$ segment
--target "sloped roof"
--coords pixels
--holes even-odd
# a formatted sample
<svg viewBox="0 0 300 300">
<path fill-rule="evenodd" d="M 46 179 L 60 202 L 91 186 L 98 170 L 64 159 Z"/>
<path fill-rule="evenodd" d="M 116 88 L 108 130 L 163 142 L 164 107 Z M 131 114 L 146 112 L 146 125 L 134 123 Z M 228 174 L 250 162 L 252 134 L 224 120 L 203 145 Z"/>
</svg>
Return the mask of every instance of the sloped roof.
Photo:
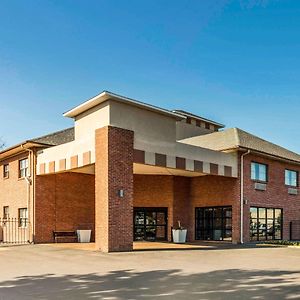
<svg viewBox="0 0 300 300">
<path fill-rule="evenodd" d="M 300 162 L 300 155 L 275 144 L 267 141 L 249 133 L 242 130 L 238 128 L 232 128 L 226 130 L 200 136 L 189 138 L 182 141 L 186 143 L 207 148 L 214 150 L 222 151 L 241 148 L 257 151 L 263 153 L 281 158 L 291 160 L 296 162 Z"/>
<path fill-rule="evenodd" d="M 74 140 L 74 127 L 70 127 L 72 128 L 69 128 L 52 133 L 36 138 L 29 140 L 29 141 L 48 145 L 55 146 L 70 142 Z"/>
<path fill-rule="evenodd" d="M 70 142 L 74 140 L 74 127 L 73 127 L 55 132 L 36 138 L 24 141 L 23 142 L 13 146 L 6 148 L 1 151 L 0 152 L 0 160 L 23 151 L 25 150 L 23 149 L 29 149 L 33 147 L 48 147 L 55 146 Z"/>
</svg>

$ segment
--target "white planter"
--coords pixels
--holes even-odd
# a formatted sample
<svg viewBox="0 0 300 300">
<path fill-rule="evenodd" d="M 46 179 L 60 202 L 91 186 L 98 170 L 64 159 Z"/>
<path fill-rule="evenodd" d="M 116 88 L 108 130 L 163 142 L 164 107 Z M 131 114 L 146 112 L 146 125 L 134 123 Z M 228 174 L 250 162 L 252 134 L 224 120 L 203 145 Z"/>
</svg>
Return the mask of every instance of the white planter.
<svg viewBox="0 0 300 300">
<path fill-rule="evenodd" d="M 187 230 L 188 229 L 173 229 L 172 232 L 173 238 L 173 242 L 176 243 L 184 243 L 186 242 Z"/>
<path fill-rule="evenodd" d="M 88 243 L 90 242 L 91 234 L 91 230 L 77 230 L 78 240 L 81 243 Z"/>
</svg>

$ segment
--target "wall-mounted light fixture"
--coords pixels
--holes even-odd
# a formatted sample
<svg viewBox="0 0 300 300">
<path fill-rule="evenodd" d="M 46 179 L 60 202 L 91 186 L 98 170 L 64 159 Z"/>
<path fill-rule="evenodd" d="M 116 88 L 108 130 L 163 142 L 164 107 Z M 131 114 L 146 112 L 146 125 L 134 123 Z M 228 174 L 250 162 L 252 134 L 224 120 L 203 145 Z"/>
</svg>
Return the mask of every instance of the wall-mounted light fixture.
<svg viewBox="0 0 300 300">
<path fill-rule="evenodd" d="M 119 191 L 118 189 L 118 196 L 121 198 L 125 197 L 124 196 L 124 189 L 120 189 Z"/>
</svg>

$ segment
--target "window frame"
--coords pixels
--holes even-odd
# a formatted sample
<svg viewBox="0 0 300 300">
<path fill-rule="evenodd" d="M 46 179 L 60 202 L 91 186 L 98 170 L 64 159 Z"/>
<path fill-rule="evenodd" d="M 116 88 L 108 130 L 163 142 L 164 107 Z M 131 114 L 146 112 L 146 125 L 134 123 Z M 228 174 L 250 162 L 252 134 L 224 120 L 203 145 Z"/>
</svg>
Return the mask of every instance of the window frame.
<svg viewBox="0 0 300 300">
<path fill-rule="evenodd" d="M 285 185 L 289 187 L 293 187 L 294 188 L 299 187 L 299 172 L 294 170 L 289 169 L 285 169 L 285 177 L 284 175 L 285 181 Z M 287 180 L 286 174 L 287 172 L 291 172 L 296 173 L 296 185 L 288 184 L 287 185 L 286 178 Z"/>
<path fill-rule="evenodd" d="M 257 182 L 264 183 L 268 183 L 269 179 L 269 168 L 268 164 L 262 163 L 255 161 L 251 161 L 250 168 L 250 177 L 252 181 Z M 266 170 L 266 176 L 265 180 L 257 179 L 256 178 L 252 178 L 252 166 L 253 164 L 265 166 Z"/>
<path fill-rule="evenodd" d="M 18 174 L 19 179 L 24 178 L 26 178 L 29 174 L 29 159 L 27 158 L 22 158 L 24 159 L 20 159 L 19 162 L 19 170 Z M 21 168 L 21 165 L 23 161 L 27 161 L 27 165 L 26 163 L 27 166 L 25 168 Z M 23 170 L 25 174 L 24 175 L 22 174 Z"/>
<path fill-rule="evenodd" d="M 3 206 L 3 220 L 8 220 L 9 218 L 9 206 Z M 7 208 L 7 213 L 6 211 Z"/>
<path fill-rule="evenodd" d="M 18 227 L 21 228 L 27 228 L 28 224 L 28 208 L 24 207 L 23 208 L 19 208 L 18 211 Z M 22 210 L 26 211 L 25 215 L 27 216 L 25 217 L 21 216 L 21 211 L 24 211 Z"/>
<path fill-rule="evenodd" d="M 3 167 L 3 178 L 5 179 L 9 178 L 9 164 L 4 164 Z M 7 166 L 7 171 L 6 169 Z"/>
<path fill-rule="evenodd" d="M 283 229 L 284 231 L 283 222 L 283 208 L 277 207 L 268 207 L 254 206 L 250 206 L 249 211 L 249 237 L 251 242 L 263 241 L 274 240 L 282 240 L 283 238 Z M 280 233 L 280 238 L 276 238 L 275 227 L 276 229 L 275 223 L 276 225 L 276 218 L 275 214 L 276 210 L 280 210 L 281 211 L 280 218 L 280 226 L 281 224 Z M 256 225 L 256 230 L 252 230 L 251 227 L 252 224 L 251 219 L 251 209 L 255 209 L 256 211 L 256 218 L 252 218 L 256 220 L 257 227 Z M 272 238 L 269 238 L 268 231 L 268 224 L 270 224 L 269 220 L 272 220 L 273 231 Z M 265 224 L 265 229 L 260 229 L 260 220 L 266 221 L 261 225 Z M 265 238 L 263 238 L 259 235 L 260 230 L 265 232 Z M 273 216 L 272 218 L 268 217 L 268 211 L 272 210 L 273 212 Z M 264 210 L 264 215 L 262 218 L 260 215 L 260 211 L 261 211 Z M 252 233 L 256 233 L 256 239 L 252 238 Z"/>
</svg>

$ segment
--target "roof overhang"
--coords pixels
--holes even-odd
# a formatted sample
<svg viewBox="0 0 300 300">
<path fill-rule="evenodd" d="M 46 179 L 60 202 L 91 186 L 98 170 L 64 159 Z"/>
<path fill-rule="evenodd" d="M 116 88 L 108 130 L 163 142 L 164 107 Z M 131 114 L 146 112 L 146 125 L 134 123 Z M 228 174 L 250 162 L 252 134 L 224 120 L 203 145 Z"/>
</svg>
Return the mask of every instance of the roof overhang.
<svg viewBox="0 0 300 300">
<path fill-rule="evenodd" d="M 113 100 L 145 109 L 171 117 L 172 117 L 178 120 L 186 119 L 186 117 L 180 114 L 155 106 L 147 104 L 143 102 L 112 93 L 108 91 L 103 91 L 103 92 L 81 104 L 64 113 L 63 116 L 65 117 L 74 118 L 80 114 L 104 102 L 108 100 Z"/>
<path fill-rule="evenodd" d="M 300 161 L 298 161 L 283 157 L 265 152 L 257 150 L 257 149 L 248 148 L 237 146 L 231 148 L 219 150 L 216 151 L 228 152 L 239 151 L 245 152 L 250 151 L 250 153 L 259 155 L 275 160 L 286 162 L 293 164 L 295 164 L 300 165 Z"/>
<path fill-rule="evenodd" d="M 14 156 L 27 150 L 28 149 L 34 148 L 37 147 L 49 147 L 49 145 L 47 144 L 37 143 L 30 141 L 26 141 L 24 142 L 11 147 L 5 149 L 0 152 L 0 161 L 9 157 Z"/>
</svg>

